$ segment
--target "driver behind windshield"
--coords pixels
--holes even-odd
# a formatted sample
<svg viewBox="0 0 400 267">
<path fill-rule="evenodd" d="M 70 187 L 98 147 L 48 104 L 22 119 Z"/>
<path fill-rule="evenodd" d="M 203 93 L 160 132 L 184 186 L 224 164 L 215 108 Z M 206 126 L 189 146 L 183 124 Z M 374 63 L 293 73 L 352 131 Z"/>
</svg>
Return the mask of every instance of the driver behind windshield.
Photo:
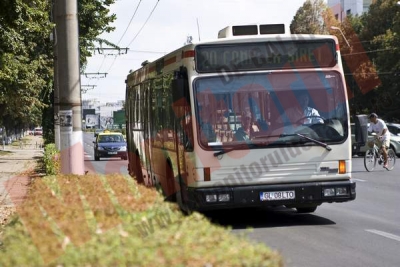
<svg viewBox="0 0 400 267">
<path fill-rule="evenodd" d="M 309 106 L 309 97 L 307 92 L 302 92 L 297 95 L 297 99 L 298 103 L 288 109 L 278 118 L 277 122 L 287 124 L 305 124 L 324 123 L 322 118 L 320 116 L 319 112 L 315 109 Z"/>
<path fill-rule="evenodd" d="M 251 136 L 251 135 L 254 131 L 253 127 L 252 126 L 251 115 L 252 114 L 248 113 L 241 117 L 241 127 L 235 132 L 234 137 L 236 141 L 245 141 L 250 140 Z"/>
</svg>

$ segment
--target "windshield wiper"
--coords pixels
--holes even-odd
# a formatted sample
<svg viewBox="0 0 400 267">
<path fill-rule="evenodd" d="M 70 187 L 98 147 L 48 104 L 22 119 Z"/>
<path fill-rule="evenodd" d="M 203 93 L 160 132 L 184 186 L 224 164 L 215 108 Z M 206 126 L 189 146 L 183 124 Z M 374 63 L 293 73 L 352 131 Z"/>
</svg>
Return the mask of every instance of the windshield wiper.
<svg viewBox="0 0 400 267">
<path fill-rule="evenodd" d="M 271 137 L 283 137 L 294 136 L 298 136 L 302 138 L 307 139 L 307 140 L 315 143 L 323 147 L 329 151 L 330 151 L 333 149 L 327 145 L 329 144 L 324 143 L 309 137 L 302 134 L 296 133 L 293 134 L 288 134 L 274 135 L 268 136 Z"/>
<path fill-rule="evenodd" d="M 327 150 L 330 151 L 333 149 L 327 145 L 329 144 L 324 143 L 309 137 L 298 133 L 293 134 L 303 138 L 315 143 L 323 147 Z"/>
<path fill-rule="evenodd" d="M 222 150 L 214 153 L 214 157 L 217 157 L 226 153 L 228 153 L 232 151 L 237 150 L 244 148 L 248 148 L 250 149 L 258 147 L 260 145 L 256 144 L 247 143 L 245 144 L 237 145 L 237 146 L 229 148 L 229 149 Z"/>
<path fill-rule="evenodd" d="M 329 151 L 333 150 L 332 149 L 328 144 L 324 143 L 304 135 L 297 133 L 293 134 L 271 135 L 267 136 L 270 137 L 283 137 L 294 136 L 298 136 L 307 140 L 315 143 Z M 231 148 L 219 151 L 214 153 L 214 157 L 217 157 L 226 153 L 243 148 L 248 148 L 250 149 L 255 148 L 260 146 L 260 144 L 245 143 L 247 144 L 242 144 Z"/>
</svg>

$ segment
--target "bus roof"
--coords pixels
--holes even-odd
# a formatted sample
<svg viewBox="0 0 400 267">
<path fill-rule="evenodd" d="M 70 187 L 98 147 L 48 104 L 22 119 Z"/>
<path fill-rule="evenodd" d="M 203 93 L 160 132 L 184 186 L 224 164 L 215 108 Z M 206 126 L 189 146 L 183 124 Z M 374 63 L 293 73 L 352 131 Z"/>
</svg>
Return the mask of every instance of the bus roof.
<svg viewBox="0 0 400 267">
<path fill-rule="evenodd" d="M 262 33 L 262 27 L 266 26 L 266 24 L 259 24 L 255 25 L 228 26 L 221 30 L 218 35 L 219 38 L 213 40 L 201 41 L 188 44 L 173 51 L 151 62 L 145 61 L 142 65 L 142 67 L 129 73 L 126 83 L 131 84 L 133 80 L 135 84 L 143 79 L 140 77 L 146 77 L 151 73 L 157 74 L 160 70 L 169 67 L 176 68 L 175 63 L 179 63 L 183 60 L 188 59 L 193 59 L 195 55 L 194 51 L 196 46 L 201 45 L 211 45 L 235 43 L 244 43 L 278 41 L 276 42 L 284 41 L 299 40 L 297 41 L 306 40 L 316 40 L 331 39 L 335 40 L 336 46 L 336 50 L 339 50 L 339 45 L 337 37 L 333 35 L 296 34 L 288 34 L 285 28 L 283 32 L 279 32 L 282 28 L 282 24 L 273 24 L 273 28 L 269 31 L 264 29 L 267 33 Z M 250 31 L 253 30 L 253 34 L 234 34 L 236 27 L 254 27 L 252 28 L 246 30 Z M 254 34 L 254 28 L 256 26 L 258 30 L 257 34 Z M 243 33 L 246 29 L 235 32 Z"/>
</svg>

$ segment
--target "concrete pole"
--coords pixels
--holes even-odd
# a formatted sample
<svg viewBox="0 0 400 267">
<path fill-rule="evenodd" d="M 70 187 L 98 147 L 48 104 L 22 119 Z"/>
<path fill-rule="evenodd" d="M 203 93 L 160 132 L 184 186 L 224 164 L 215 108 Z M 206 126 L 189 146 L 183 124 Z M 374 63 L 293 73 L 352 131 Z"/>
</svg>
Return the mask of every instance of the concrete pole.
<svg viewBox="0 0 400 267">
<path fill-rule="evenodd" d="M 58 30 L 54 29 L 53 39 L 54 45 L 53 49 L 54 53 L 54 128 L 55 144 L 56 148 L 60 151 L 61 150 L 60 137 L 60 130 L 59 109 L 60 111 L 59 97 L 58 68 L 58 59 L 57 44 L 58 40 L 57 35 L 57 31 Z M 55 4 L 54 0 L 53 0 L 52 13 L 54 23 L 56 21 L 57 7 Z"/>
<path fill-rule="evenodd" d="M 57 53 L 58 77 L 59 99 L 60 137 L 61 165 L 61 173 L 66 174 L 73 174 L 84 175 L 84 157 L 82 127 L 82 110 L 81 105 L 79 49 L 78 31 L 77 0 L 55 0 L 55 8 L 56 14 L 55 18 L 57 37 Z"/>
</svg>

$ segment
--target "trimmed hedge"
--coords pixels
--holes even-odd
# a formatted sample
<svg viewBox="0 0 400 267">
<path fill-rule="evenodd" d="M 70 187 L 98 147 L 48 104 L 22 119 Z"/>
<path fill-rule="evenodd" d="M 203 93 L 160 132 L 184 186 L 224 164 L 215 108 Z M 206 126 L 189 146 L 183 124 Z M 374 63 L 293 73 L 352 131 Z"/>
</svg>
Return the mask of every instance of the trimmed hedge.
<svg viewBox="0 0 400 267">
<path fill-rule="evenodd" d="M 211 224 L 202 214 L 195 213 L 190 216 L 184 216 L 175 205 L 164 201 L 156 191 L 137 184 L 130 177 L 115 174 L 103 176 L 91 175 L 82 176 L 70 175 L 49 176 L 34 181 L 28 198 L 22 206 L 18 207 L 16 216 L 5 229 L 0 248 L 0 266 L 208 266 L 282 266 L 282 259 L 280 255 L 266 246 L 250 241 L 243 235 L 233 235 L 228 228 Z"/>
</svg>

